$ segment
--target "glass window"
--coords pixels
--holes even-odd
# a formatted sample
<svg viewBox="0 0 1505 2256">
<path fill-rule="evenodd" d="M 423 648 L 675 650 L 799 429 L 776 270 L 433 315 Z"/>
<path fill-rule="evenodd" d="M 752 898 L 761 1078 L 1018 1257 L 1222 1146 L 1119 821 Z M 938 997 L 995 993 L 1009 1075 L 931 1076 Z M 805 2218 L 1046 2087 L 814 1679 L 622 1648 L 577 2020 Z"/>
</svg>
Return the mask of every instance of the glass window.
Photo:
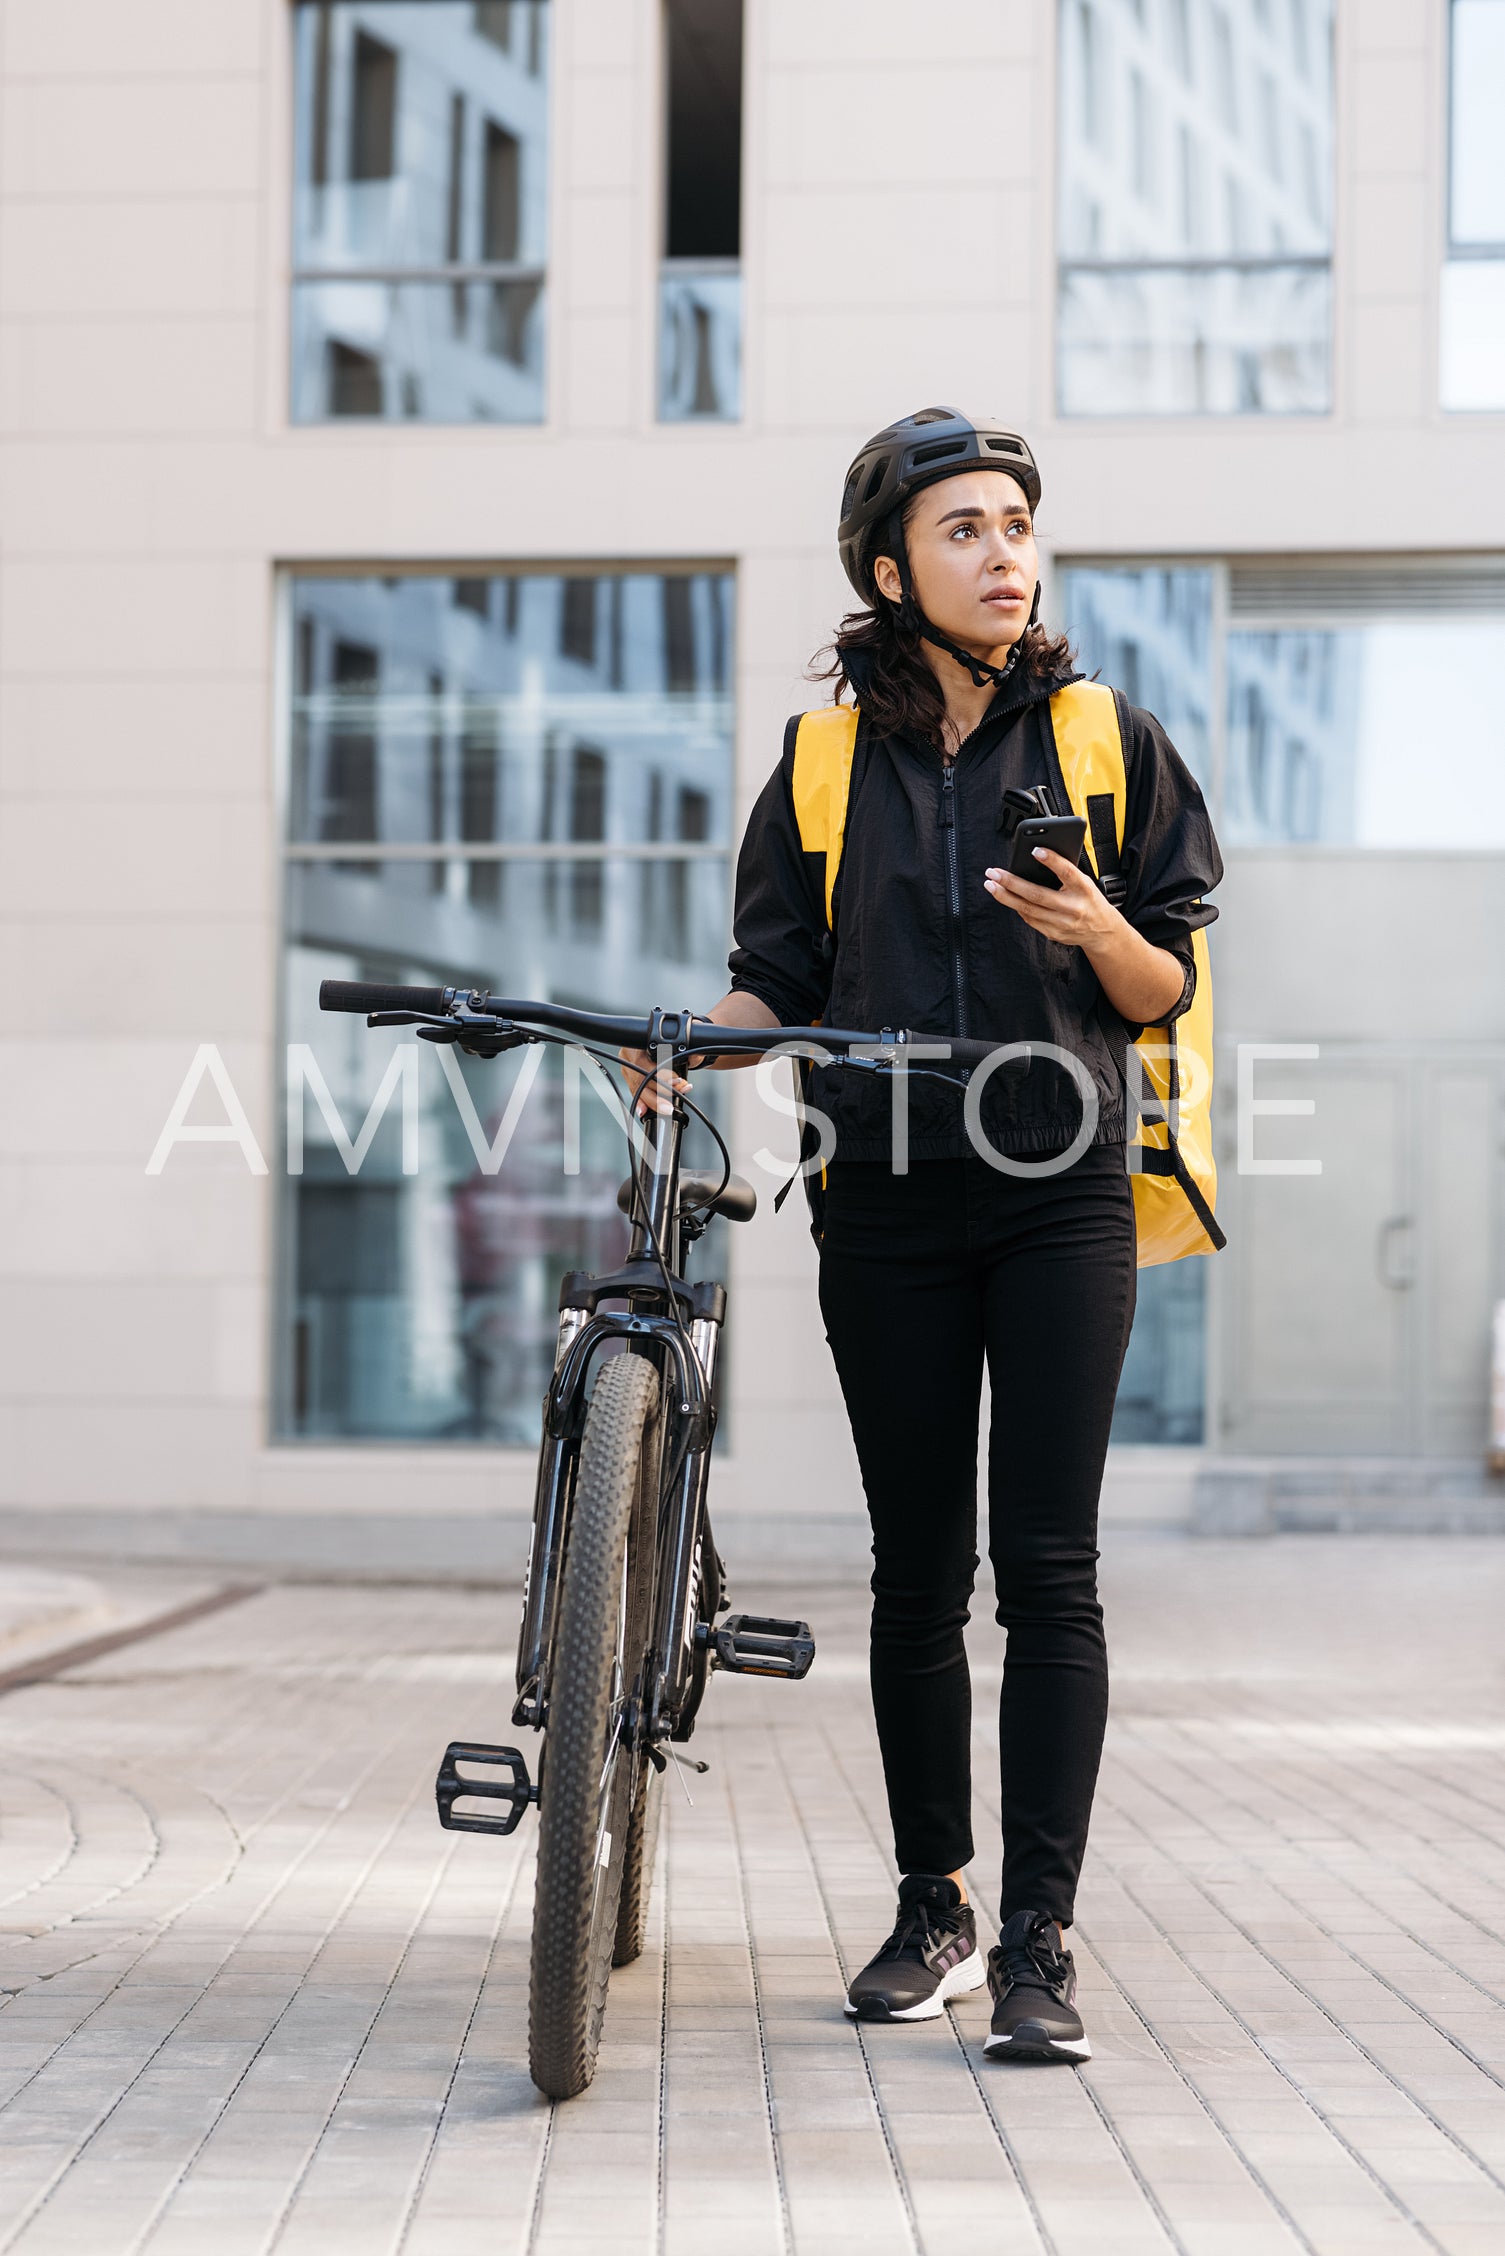
<svg viewBox="0 0 1505 2256">
<path fill-rule="evenodd" d="M 725 984 L 732 791 L 732 580 L 723 572 L 293 578 L 291 590 L 292 695 L 285 888 L 285 1014 L 292 1049 L 294 1117 L 302 1122 L 303 1171 L 286 1179 L 279 1329 L 279 1428 L 288 1437 L 366 1437 L 532 1443 L 553 1353 L 558 1278 L 566 1268 L 612 1266 L 627 1246 L 616 1198 L 626 1147 L 620 1126 L 555 1051 L 526 1050 L 488 1064 L 317 1012 L 321 977 L 462 985 L 607 1009 L 707 1003 Z M 396 1055 L 408 1062 L 363 1153 L 358 1136 Z M 718 1076 L 703 1076 L 697 1100 L 717 1102 Z M 578 1167 L 566 1171 L 570 1135 L 578 1132 Z M 342 1152 L 323 1094 L 347 1138 Z M 711 1164 L 708 1141 L 690 1163 Z"/>
<path fill-rule="evenodd" d="M 1505 0 L 1453 0 L 1451 57 L 1450 242 L 1442 279 L 1441 328 L 1441 399 L 1445 409 L 1505 410 L 1505 169 L 1499 153 L 1500 118 L 1505 117 Z"/>
<path fill-rule="evenodd" d="M 1397 849 L 1505 849 L 1505 722 L 1494 687 L 1505 664 L 1505 620 L 1396 616 L 1359 624 L 1235 627 L 1226 640 L 1226 772 L 1219 835 L 1225 847 L 1307 843 Z"/>
<path fill-rule="evenodd" d="M 1332 0 L 1294 0 L 1279 9 L 1249 0 L 1168 1 L 1144 10 L 1129 0 L 1060 0 L 1058 393 L 1062 414 L 1315 413 L 1331 405 L 1331 190 L 1333 155 Z"/>
<path fill-rule="evenodd" d="M 1223 565 L 1067 564 L 1058 583 L 1060 613 L 1084 671 L 1105 679 L 1159 719 L 1203 787 L 1225 855 L 1316 846 L 1407 851 L 1505 851 L 1505 721 L 1494 686 L 1505 669 L 1505 559 L 1470 559 L 1393 567 L 1253 559 Z M 1189 1260 L 1140 1273 L 1138 1305 L 1113 1426 L 1115 1442 L 1198 1442 L 1203 1436 L 1205 1264 Z"/>
<path fill-rule="evenodd" d="M 736 420 L 741 414 L 742 309 L 740 244 L 743 0 L 665 0 L 666 155 L 663 259 L 660 284 L 659 416 L 663 420 Z"/>
<path fill-rule="evenodd" d="M 1199 1445 L 1204 1441 L 1206 1374 L 1206 1258 L 1189 1258 L 1138 1272 L 1136 1306 L 1109 1437 L 1114 1444 Z"/>
<path fill-rule="evenodd" d="M 1505 722 L 1492 686 L 1505 666 L 1505 564 L 1472 558 L 1409 568 L 1251 560 L 1224 565 L 1065 565 L 1060 580 L 1061 611 L 1084 671 L 1099 674 L 1157 717 L 1202 785 L 1224 848 L 1315 845 L 1424 850 L 1505 848 Z M 1417 713 L 1426 714 L 1425 752 L 1418 750 Z"/>
<path fill-rule="evenodd" d="M 1067 567 L 1060 580 L 1064 618 L 1082 668 L 1121 689 L 1131 702 L 1155 714 L 1210 798 L 1213 672 L 1214 572 L 1208 567 Z M 1205 1263 L 1191 1259 L 1140 1272 L 1135 1317 L 1114 1413 L 1111 1438 L 1115 1444 L 1201 1444 L 1205 1387 Z"/>
<path fill-rule="evenodd" d="M 547 0 L 299 0 L 295 12 L 295 165 L 291 398 L 294 421 L 359 418 L 451 423 L 539 421 L 544 414 L 543 327 L 546 238 Z"/>
<path fill-rule="evenodd" d="M 1155 715 L 1208 795 L 1212 793 L 1211 740 L 1213 573 L 1208 567 L 1068 568 L 1062 574 L 1061 592 L 1066 623 L 1084 672 L 1102 675 L 1133 703 Z"/>
</svg>

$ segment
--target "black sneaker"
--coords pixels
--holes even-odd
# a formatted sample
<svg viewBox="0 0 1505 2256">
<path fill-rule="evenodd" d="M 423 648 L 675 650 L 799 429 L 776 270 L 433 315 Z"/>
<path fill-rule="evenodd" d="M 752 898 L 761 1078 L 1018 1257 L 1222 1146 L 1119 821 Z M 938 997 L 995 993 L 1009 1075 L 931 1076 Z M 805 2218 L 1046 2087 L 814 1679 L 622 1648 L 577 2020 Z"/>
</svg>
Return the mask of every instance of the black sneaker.
<svg viewBox="0 0 1505 2256">
<path fill-rule="evenodd" d="M 1056 1923 L 1045 1914 L 1025 1909 L 1012 1915 L 1001 1930 L 999 1943 L 988 1955 L 988 1978 L 994 2001 L 991 2032 L 984 2045 L 985 2055 L 1038 2062 L 1061 2061 L 1080 2064 L 1091 2058 L 1091 2049 L 1075 2006 L 1076 1976 L 1071 1953 L 1057 1947 Z"/>
<path fill-rule="evenodd" d="M 901 1879 L 897 1919 L 893 1932 L 877 1954 L 852 1980 L 844 2009 L 849 2017 L 875 2021 L 914 2021 L 941 2016 L 949 1999 L 981 1987 L 987 1978 L 986 1963 L 977 1946 L 975 1916 L 954 1882 L 942 1876 L 912 1874 Z"/>
</svg>

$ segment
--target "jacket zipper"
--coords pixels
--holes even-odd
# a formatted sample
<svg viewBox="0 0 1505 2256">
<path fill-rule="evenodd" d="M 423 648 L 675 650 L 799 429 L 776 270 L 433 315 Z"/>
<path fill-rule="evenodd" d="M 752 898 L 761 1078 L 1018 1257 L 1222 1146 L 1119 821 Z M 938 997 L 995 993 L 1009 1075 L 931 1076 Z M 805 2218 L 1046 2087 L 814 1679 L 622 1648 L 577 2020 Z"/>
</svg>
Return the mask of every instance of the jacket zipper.
<svg viewBox="0 0 1505 2256">
<path fill-rule="evenodd" d="M 940 820 L 945 836 L 948 896 L 948 922 L 950 926 L 952 974 L 956 1003 L 956 1035 L 961 1038 L 967 1034 L 966 977 L 965 946 L 959 863 L 956 774 L 961 758 L 986 723 L 987 715 L 958 745 L 950 761 L 943 763 Z"/>
<path fill-rule="evenodd" d="M 956 1027 L 958 1038 L 967 1033 L 966 986 L 956 810 L 955 759 L 943 765 L 940 821 L 944 831 L 948 888 L 948 921 L 950 929 Z"/>
</svg>

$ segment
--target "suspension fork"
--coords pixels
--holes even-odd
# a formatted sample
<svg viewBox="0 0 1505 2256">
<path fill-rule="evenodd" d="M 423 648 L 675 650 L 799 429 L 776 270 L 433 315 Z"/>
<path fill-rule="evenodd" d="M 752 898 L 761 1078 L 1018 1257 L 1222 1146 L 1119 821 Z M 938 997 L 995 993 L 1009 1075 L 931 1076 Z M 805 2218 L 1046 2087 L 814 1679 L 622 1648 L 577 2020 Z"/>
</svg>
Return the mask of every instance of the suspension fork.
<svg viewBox="0 0 1505 2256">
<path fill-rule="evenodd" d="M 706 1501 L 711 1455 L 711 1435 L 708 1431 L 701 1446 L 689 1449 L 672 1488 L 661 1503 L 653 1651 L 659 1657 L 648 1734 L 655 1741 L 672 1733 L 689 1690 L 699 1594 L 695 1572 L 700 1546 L 707 1531 Z M 726 1301 L 724 1287 L 700 1287 L 704 1309 L 691 1324 L 692 1341 L 704 1374 L 708 1398 L 714 1386 Z"/>
<path fill-rule="evenodd" d="M 569 1414 L 555 1433 L 547 1423 L 541 1446 L 518 1648 L 514 1722 L 539 1727 L 545 1722 L 555 1607 L 579 1450 L 578 1418 Z M 679 1155 L 687 1115 L 677 1101 L 669 1114 L 652 1114 L 653 1134 L 641 1161 L 634 1143 L 631 1160 L 649 1220 L 634 1212 L 628 1263 L 651 1257 L 650 1223 L 671 1274 L 677 1275 L 682 1255 L 678 1210 Z M 590 1316 L 589 1308 L 577 1303 L 560 1309 L 554 1368 L 557 1380 Z M 629 1307 L 635 1314 L 656 1296 L 651 1285 L 645 1293 L 629 1293 Z M 672 1359 L 664 1358 L 664 1376 L 671 1385 L 675 1378 Z M 583 1391 L 585 1372 L 576 1373 L 576 1387 Z"/>
<path fill-rule="evenodd" d="M 578 1437 L 572 1420 L 566 1432 L 552 1436 L 546 1429 L 541 1443 L 516 1669 L 517 1696 L 512 1721 L 537 1727 L 543 1722 L 546 1697 L 545 1672 L 552 1642 L 553 1616 L 565 1531 L 578 1456 Z M 554 1367 L 557 1373 L 589 1317 L 584 1307 L 565 1307 L 560 1310 Z"/>
</svg>

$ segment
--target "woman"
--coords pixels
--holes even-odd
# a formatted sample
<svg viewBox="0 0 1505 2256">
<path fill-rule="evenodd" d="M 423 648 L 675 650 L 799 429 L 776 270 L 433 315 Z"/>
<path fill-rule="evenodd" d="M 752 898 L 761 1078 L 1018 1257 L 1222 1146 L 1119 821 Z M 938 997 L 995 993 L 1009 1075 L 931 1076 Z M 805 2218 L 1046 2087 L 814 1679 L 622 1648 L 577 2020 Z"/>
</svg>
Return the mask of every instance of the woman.
<svg viewBox="0 0 1505 2256">
<path fill-rule="evenodd" d="M 1041 786 L 1067 811 L 1047 702 L 1077 678 L 1067 643 L 1037 626 L 1036 466 L 1018 435 L 931 408 L 876 435 L 849 472 L 840 531 L 842 563 L 867 608 L 843 620 L 828 675 L 861 711 L 830 938 L 822 869 L 802 848 L 791 786 L 794 738 L 752 813 L 739 861 L 731 992 L 710 1014 L 720 1023 L 773 1028 L 814 1022 L 1055 1045 L 1082 1061 L 1098 1101 L 1093 1140 L 1063 1165 L 1085 1119 L 1081 1087 L 1049 1056 L 1014 1062 L 990 1076 L 979 1116 L 987 1150 L 968 1139 L 960 1081 L 912 1078 L 906 1172 L 893 1148 L 892 1089 L 877 1077 L 815 1069 L 808 1094 L 835 1127 L 820 1233 L 820 1303 L 854 1435 L 873 1531 L 871 1690 L 901 1880 L 894 1932 L 851 1983 L 846 2010 L 861 2019 L 924 2020 L 987 1980 L 994 1998 L 989 2054 L 1079 2062 L 1091 2057 L 1063 1932 L 1072 1922 L 1107 1711 L 1106 1654 L 1096 1584 L 1098 1501 L 1114 1401 L 1135 1304 L 1136 1224 L 1125 1154 L 1124 1048 L 1145 1026 L 1167 1024 L 1192 1002 L 1194 928 L 1209 922 L 1222 864 L 1199 787 L 1153 718 L 1128 707 L 1121 910 L 1084 868 L 1038 848 L 1058 890 L 1008 875 L 1001 826 L 1005 790 Z M 976 1568 L 977 1441 L 984 1356 L 993 1390 L 988 1479 L 990 1551 L 1007 1645 L 999 1710 L 1003 1863 L 1000 1941 L 983 1959 L 962 1873 L 972 1856 L 969 1679 L 963 1636 Z"/>
</svg>

